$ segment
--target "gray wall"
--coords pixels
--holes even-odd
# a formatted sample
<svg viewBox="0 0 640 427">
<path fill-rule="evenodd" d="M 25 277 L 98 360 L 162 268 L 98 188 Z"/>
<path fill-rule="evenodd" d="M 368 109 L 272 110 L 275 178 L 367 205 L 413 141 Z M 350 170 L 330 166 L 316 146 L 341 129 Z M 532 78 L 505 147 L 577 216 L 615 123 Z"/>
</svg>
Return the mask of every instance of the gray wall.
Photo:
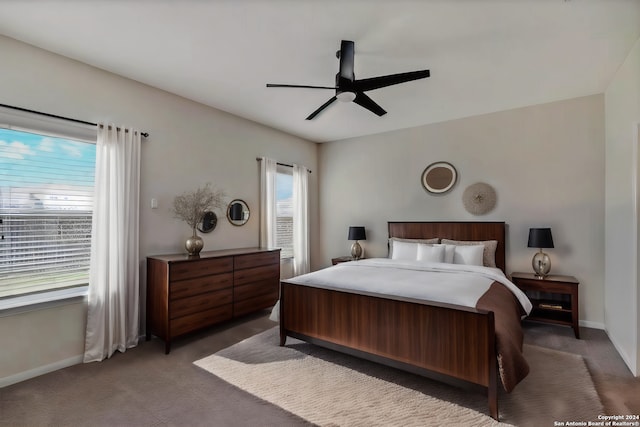
<svg viewBox="0 0 640 427">
<path fill-rule="evenodd" d="M 235 227 L 226 221 L 224 212 L 218 212 L 220 219 L 216 230 L 203 236 L 206 250 L 257 246 L 259 242 L 259 188 L 257 156 L 268 156 L 287 163 L 299 163 L 313 170 L 309 180 L 312 266 L 318 266 L 313 255 L 318 253 L 317 202 L 317 145 L 307 141 L 100 70 L 1 36 L 0 51 L 2 58 L 2 73 L 0 80 L 2 103 L 94 122 L 102 121 L 125 126 L 134 126 L 151 134 L 143 143 L 141 173 L 141 223 L 140 229 L 141 285 L 144 291 L 145 275 L 145 257 L 154 254 L 184 252 L 184 241 L 191 233 L 186 223 L 172 217 L 170 207 L 174 196 L 209 182 L 226 192 L 230 198 L 241 198 L 247 202 L 251 210 L 251 218 L 244 227 Z M 77 362 L 83 351 L 86 308 L 84 302 L 76 300 L 51 307 L 30 307 L 29 311 L 0 313 L 0 383 L 43 372 Z M 158 200 L 158 209 L 151 209 L 151 197 Z"/>
<path fill-rule="evenodd" d="M 603 328 L 604 234 L 604 102 L 603 94 L 478 116 L 382 134 L 322 144 L 320 148 L 320 226 L 323 238 L 320 252 L 324 265 L 328 265 L 331 258 L 350 253 L 347 232 L 349 225 L 365 225 L 368 239 L 361 243 L 367 257 L 385 257 L 387 253 L 387 221 L 418 220 L 489 220 L 504 221 L 508 224 L 507 271 L 532 271 L 531 259 L 536 250 L 527 248 L 528 229 L 532 227 L 551 226 L 556 248 L 547 250 L 552 260 L 552 273 L 574 275 L 580 280 L 580 317 L 582 324 Z M 448 161 L 456 167 L 460 178 L 453 190 L 445 195 L 431 195 L 422 188 L 420 177 L 425 167 L 434 161 Z M 476 216 L 467 213 L 462 204 L 462 194 L 466 187 L 479 181 L 489 183 L 497 191 L 497 206 L 488 215 Z"/>
<path fill-rule="evenodd" d="M 640 39 L 617 73 L 605 94 L 606 116 L 606 165 L 606 254 L 605 322 L 608 334 L 625 361 L 635 375 L 640 375 L 640 317 L 637 312 L 640 305 L 640 285 L 638 273 L 638 201 L 640 185 L 639 165 L 640 111 Z"/>
</svg>

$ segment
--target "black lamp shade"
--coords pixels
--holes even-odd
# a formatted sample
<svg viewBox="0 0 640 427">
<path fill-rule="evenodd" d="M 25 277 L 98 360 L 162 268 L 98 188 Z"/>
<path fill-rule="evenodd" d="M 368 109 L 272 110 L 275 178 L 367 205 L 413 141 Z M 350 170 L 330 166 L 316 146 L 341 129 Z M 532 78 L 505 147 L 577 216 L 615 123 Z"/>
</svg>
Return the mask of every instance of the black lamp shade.
<svg viewBox="0 0 640 427">
<path fill-rule="evenodd" d="M 231 205 L 230 214 L 229 214 L 231 219 L 235 221 L 242 220 L 243 218 L 243 208 L 241 204 L 239 203 L 233 203 L 235 204 Z"/>
<path fill-rule="evenodd" d="M 535 248 L 554 248 L 554 245 L 551 230 L 550 228 L 530 228 L 529 233 L 528 243 L 528 247 Z"/>
<path fill-rule="evenodd" d="M 366 240 L 365 226 L 351 226 L 350 228 L 349 226 L 348 240 Z"/>
</svg>

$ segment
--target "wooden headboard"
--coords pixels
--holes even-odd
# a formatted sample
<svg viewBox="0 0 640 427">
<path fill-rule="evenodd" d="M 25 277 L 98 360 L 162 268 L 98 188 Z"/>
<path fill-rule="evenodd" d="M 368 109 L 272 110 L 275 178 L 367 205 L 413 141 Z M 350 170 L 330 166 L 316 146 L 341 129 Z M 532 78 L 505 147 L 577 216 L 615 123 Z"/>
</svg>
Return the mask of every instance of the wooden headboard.
<svg viewBox="0 0 640 427">
<path fill-rule="evenodd" d="M 442 238 L 454 240 L 482 241 L 487 240 L 498 240 L 495 256 L 496 266 L 506 273 L 506 257 L 505 253 L 506 233 L 506 226 L 504 222 L 388 222 L 389 237 L 424 239 L 435 238 Z"/>
</svg>

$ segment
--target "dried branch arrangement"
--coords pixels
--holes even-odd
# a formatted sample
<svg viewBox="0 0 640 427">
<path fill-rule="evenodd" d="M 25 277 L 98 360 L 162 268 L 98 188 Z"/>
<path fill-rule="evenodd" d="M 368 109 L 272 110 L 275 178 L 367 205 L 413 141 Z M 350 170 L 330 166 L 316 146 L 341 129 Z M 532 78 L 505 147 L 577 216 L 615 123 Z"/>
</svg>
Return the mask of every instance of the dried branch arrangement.
<svg viewBox="0 0 640 427">
<path fill-rule="evenodd" d="M 213 188 L 208 182 L 204 187 L 200 187 L 196 190 L 192 192 L 186 192 L 181 195 L 174 198 L 173 205 L 173 210 L 175 217 L 184 220 L 193 230 L 197 227 L 206 212 L 217 208 L 224 209 L 225 205 L 224 199 L 226 195 L 223 191 Z"/>
</svg>

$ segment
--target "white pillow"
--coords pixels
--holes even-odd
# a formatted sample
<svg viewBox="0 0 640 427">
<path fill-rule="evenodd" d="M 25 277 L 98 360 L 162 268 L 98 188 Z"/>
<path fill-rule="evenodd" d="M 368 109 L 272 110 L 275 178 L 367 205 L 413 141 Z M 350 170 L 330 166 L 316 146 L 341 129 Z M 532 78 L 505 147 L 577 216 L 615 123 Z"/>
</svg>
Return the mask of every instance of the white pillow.
<svg viewBox="0 0 640 427">
<path fill-rule="evenodd" d="M 439 238 L 421 239 L 412 239 L 404 238 L 392 237 L 388 239 L 389 253 L 388 258 L 395 259 L 393 255 L 394 243 L 397 242 L 404 242 L 418 244 L 416 243 L 429 244 L 439 243 Z"/>
<path fill-rule="evenodd" d="M 416 260 L 417 258 L 418 243 L 413 243 L 398 241 L 391 241 L 391 249 L 392 249 L 390 253 L 391 259 L 398 260 Z"/>
<path fill-rule="evenodd" d="M 441 245 L 419 244 L 417 251 L 417 260 L 419 261 L 440 263 L 444 262 L 444 257 L 445 247 Z"/>
<path fill-rule="evenodd" d="M 478 241 L 460 241 L 456 240 L 442 239 L 441 244 L 451 244 L 459 246 L 464 245 L 476 245 L 483 244 L 485 247 L 483 257 L 483 265 L 490 267 L 496 267 L 495 259 L 495 255 L 497 248 L 498 240 Z"/>
<path fill-rule="evenodd" d="M 483 256 L 485 245 L 462 245 L 460 246 L 455 246 L 453 263 L 456 264 L 470 265 L 474 265 L 483 266 Z"/>
<path fill-rule="evenodd" d="M 443 262 L 446 263 L 454 263 L 454 254 L 456 246 L 455 245 L 445 244 L 439 244 L 433 246 L 439 246 L 444 248 L 444 253 Z"/>
</svg>

